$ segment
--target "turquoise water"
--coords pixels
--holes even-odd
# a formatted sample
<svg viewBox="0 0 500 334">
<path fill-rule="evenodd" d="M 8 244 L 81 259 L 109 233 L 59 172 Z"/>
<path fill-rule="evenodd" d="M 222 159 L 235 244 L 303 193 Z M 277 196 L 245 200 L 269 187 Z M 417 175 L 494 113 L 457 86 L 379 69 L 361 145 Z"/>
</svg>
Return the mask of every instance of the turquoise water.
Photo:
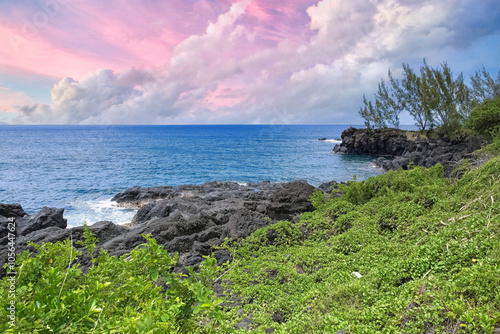
<svg viewBox="0 0 500 334">
<path fill-rule="evenodd" d="M 318 125 L 209 125 L 205 126 L 0 126 L 0 203 L 20 203 L 27 212 L 34 213 L 44 206 L 63 207 L 69 225 L 80 225 L 85 221 L 92 223 L 101 220 L 109 220 L 119 223 L 128 222 L 135 212 L 114 207 L 109 200 L 113 195 L 135 185 L 144 186 L 199 184 L 215 180 L 243 182 L 268 180 L 276 182 L 304 179 L 316 186 L 329 180 L 346 181 L 357 175 L 358 180 L 382 173 L 370 163 L 373 158 L 332 154 L 331 150 L 346 126 Z M 324 142 L 316 139 L 325 137 L 330 140 Z"/>
</svg>

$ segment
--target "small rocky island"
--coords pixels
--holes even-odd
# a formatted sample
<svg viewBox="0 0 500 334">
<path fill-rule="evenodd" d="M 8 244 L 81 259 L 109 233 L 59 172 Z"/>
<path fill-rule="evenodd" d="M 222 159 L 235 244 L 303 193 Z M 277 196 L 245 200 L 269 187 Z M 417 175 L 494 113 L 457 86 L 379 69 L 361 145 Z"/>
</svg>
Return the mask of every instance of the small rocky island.
<svg viewBox="0 0 500 334">
<path fill-rule="evenodd" d="M 342 132 L 342 143 L 335 146 L 332 152 L 362 155 L 370 155 L 378 158 L 373 161 L 376 165 L 386 170 L 396 170 L 400 168 L 406 169 L 410 163 L 428 168 L 440 163 L 444 168 L 444 175 L 448 177 L 460 161 L 465 159 L 474 160 L 476 156 L 472 153 L 480 148 L 484 144 L 478 137 L 471 137 L 463 139 L 451 139 L 441 134 L 437 134 L 435 138 L 429 138 L 426 134 L 415 131 L 408 131 L 390 128 L 374 129 L 360 129 L 351 127 Z"/>
</svg>

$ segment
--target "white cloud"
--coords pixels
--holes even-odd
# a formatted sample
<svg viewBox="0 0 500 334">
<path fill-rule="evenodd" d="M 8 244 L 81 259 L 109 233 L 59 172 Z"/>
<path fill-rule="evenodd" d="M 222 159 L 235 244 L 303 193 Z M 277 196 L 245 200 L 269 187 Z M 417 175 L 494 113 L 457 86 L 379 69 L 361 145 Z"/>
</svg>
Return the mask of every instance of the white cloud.
<svg viewBox="0 0 500 334">
<path fill-rule="evenodd" d="M 306 10 L 311 22 L 306 28 L 313 33 L 308 43 L 299 45 L 294 41 L 284 40 L 274 46 L 261 47 L 257 46 L 253 28 L 243 23 L 248 2 L 235 3 L 214 22 L 209 25 L 203 35 L 191 36 L 175 47 L 169 67 L 161 71 L 150 71 L 135 69 L 117 74 L 109 70 L 101 70 L 88 74 L 79 80 L 65 78 L 52 89 L 52 104 L 26 107 L 17 121 L 28 123 L 89 124 L 167 124 L 190 123 L 354 123 L 360 123 L 357 113 L 363 91 L 369 95 L 388 68 L 399 69 L 401 62 L 411 59 L 437 58 L 441 49 L 458 45 L 462 47 L 495 31 L 490 28 L 468 34 L 460 44 L 459 34 L 464 31 L 463 23 L 455 18 L 463 16 L 462 7 L 472 8 L 473 0 L 445 0 L 441 1 L 417 0 L 323 0 Z M 492 9 L 500 7 L 492 0 L 481 5 Z M 476 12 L 487 16 L 487 11 L 483 8 Z M 478 23 L 468 18 L 469 25 Z M 499 16 L 498 12 L 492 11 L 492 15 Z M 231 98 L 224 99 L 222 92 Z"/>
</svg>

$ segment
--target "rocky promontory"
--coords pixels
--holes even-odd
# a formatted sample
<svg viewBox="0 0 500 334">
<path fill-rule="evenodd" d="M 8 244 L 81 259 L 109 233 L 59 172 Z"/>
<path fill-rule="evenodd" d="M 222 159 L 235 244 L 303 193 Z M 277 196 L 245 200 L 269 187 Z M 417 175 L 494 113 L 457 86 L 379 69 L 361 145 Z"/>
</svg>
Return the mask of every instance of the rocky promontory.
<svg viewBox="0 0 500 334">
<path fill-rule="evenodd" d="M 117 225 L 108 221 L 98 222 L 88 227 L 99 240 L 96 251 L 102 248 L 108 250 L 110 254 L 119 256 L 127 253 L 137 246 L 146 242 L 141 234 L 149 234 L 170 253 L 178 253 L 180 257 L 179 266 L 175 269 L 182 272 L 186 266 L 198 267 L 204 256 L 213 254 L 220 264 L 232 259 L 227 251 L 213 249 L 226 238 L 237 239 L 248 236 L 258 229 L 280 220 L 297 221 L 301 213 L 314 209 L 309 199 L 316 188 L 303 181 L 295 181 L 287 183 L 277 183 L 265 182 L 242 185 L 234 182 L 212 182 L 201 185 L 188 185 L 147 188 L 133 187 L 117 195 L 112 199 L 120 206 L 138 208 L 137 212 L 129 225 Z M 62 241 L 71 237 L 74 245 L 77 249 L 83 247 L 75 241 L 83 240 L 83 226 L 67 228 L 67 222 L 63 217 L 64 209 L 44 208 L 36 215 L 28 215 L 19 204 L 0 204 L 0 230 L 4 232 L 0 241 L 0 277 L 6 273 L 3 267 L 7 258 L 7 229 L 9 218 L 14 218 L 16 225 L 16 254 L 28 249 L 27 242 L 41 243 Z M 84 268 L 90 264 L 90 257 L 83 251 L 79 262 Z M 334 181 L 320 186 L 323 191 L 330 191 Z"/>
<path fill-rule="evenodd" d="M 481 148 L 482 143 L 479 138 L 473 137 L 462 139 L 451 139 L 443 135 L 439 135 L 434 138 L 430 138 L 426 135 L 418 132 L 387 128 L 381 129 L 359 129 L 351 127 L 342 132 L 342 143 L 334 146 L 333 153 L 344 153 L 362 155 L 370 155 L 379 157 L 373 162 L 378 166 L 388 170 L 396 170 L 400 168 L 406 169 L 409 164 L 413 164 L 419 166 L 423 166 L 428 168 L 438 163 L 444 166 L 445 175 L 450 175 L 457 164 L 464 159 L 474 159 L 473 152 Z"/>
</svg>

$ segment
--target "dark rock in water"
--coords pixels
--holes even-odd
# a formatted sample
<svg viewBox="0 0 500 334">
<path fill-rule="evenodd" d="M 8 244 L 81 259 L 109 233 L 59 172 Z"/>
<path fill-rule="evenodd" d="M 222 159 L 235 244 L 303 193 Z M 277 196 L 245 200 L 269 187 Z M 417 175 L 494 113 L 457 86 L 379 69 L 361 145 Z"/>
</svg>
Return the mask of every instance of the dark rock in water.
<svg viewBox="0 0 500 334">
<path fill-rule="evenodd" d="M 40 212 L 31 218 L 25 223 L 18 223 L 21 227 L 19 233 L 19 234 L 23 236 L 28 234 L 34 231 L 42 230 L 50 227 L 54 227 L 64 229 L 67 227 L 67 220 L 63 218 L 64 209 L 51 208 L 47 207 L 43 207 Z"/>
<path fill-rule="evenodd" d="M 325 141 L 328 139 L 326 138 L 318 138 L 318 141 Z"/>
<path fill-rule="evenodd" d="M 465 158 L 471 158 L 470 154 L 481 147 L 482 143 L 480 139 L 476 138 L 469 138 L 462 140 L 451 140 L 442 136 L 437 139 L 430 139 L 418 136 L 415 138 L 408 138 L 407 131 L 396 129 L 358 129 L 350 127 L 342 133 L 342 143 L 334 146 L 333 153 L 343 153 L 380 156 L 373 162 L 378 166 L 388 170 L 396 170 L 400 168 L 406 169 L 411 164 L 419 166 L 431 167 L 438 163 L 444 166 L 444 176 L 449 176 L 457 164 Z"/>
<path fill-rule="evenodd" d="M 140 206 L 145 203 L 149 201 L 161 198 L 165 198 L 172 192 L 174 188 L 170 186 L 144 188 L 137 186 L 135 186 L 122 193 L 116 195 L 110 200 L 120 203 L 126 203 L 132 206 Z"/>
<path fill-rule="evenodd" d="M 333 149 L 334 154 L 335 153 L 339 153 L 344 154 L 348 153 L 348 150 L 346 146 L 342 146 L 342 144 L 336 144 Z"/>
<path fill-rule="evenodd" d="M 191 266 L 196 269 L 203 260 L 203 256 L 213 254 L 220 265 L 233 259 L 227 251 L 213 249 L 213 246 L 220 244 L 226 237 L 234 239 L 244 238 L 258 229 L 280 220 L 297 221 L 300 214 L 314 209 L 309 200 L 315 188 L 303 180 L 286 183 L 275 183 L 265 182 L 242 185 L 232 182 L 212 182 L 201 185 L 184 185 L 176 187 L 162 187 L 148 188 L 134 187 L 113 197 L 123 205 L 142 205 L 134 217 L 130 226 L 116 225 L 110 222 L 98 222 L 88 227 L 99 240 L 96 251 L 106 249 L 110 254 L 119 256 L 129 252 L 138 245 L 145 243 L 142 234 L 149 234 L 170 253 L 179 252 L 180 262 L 176 270 L 185 271 L 184 267 Z M 19 219 L 17 246 L 16 251 L 21 252 L 27 249 L 26 245 L 27 241 L 41 243 L 63 241 L 71 236 L 76 248 L 76 241 L 83 240 L 83 226 L 66 229 L 66 220 L 62 217 L 64 209 L 43 208 L 37 215 L 23 217 Z M 88 255 L 84 251 L 80 262 L 84 270 L 90 264 Z M 0 257 L 4 259 L 6 241 L 0 239 Z M 24 212 L 20 207 L 8 207 L 19 215 Z M 8 206 L 0 204 L 0 209 Z"/>
<path fill-rule="evenodd" d="M 402 155 L 406 148 L 407 139 L 405 131 L 397 129 L 359 129 L 351 127 L 345 130 L 344 130 L 341 136 L 342 140 L 342 143 L 334 147 L 334 153 L 345 153 L 365 155 Z"/>
</svg>

